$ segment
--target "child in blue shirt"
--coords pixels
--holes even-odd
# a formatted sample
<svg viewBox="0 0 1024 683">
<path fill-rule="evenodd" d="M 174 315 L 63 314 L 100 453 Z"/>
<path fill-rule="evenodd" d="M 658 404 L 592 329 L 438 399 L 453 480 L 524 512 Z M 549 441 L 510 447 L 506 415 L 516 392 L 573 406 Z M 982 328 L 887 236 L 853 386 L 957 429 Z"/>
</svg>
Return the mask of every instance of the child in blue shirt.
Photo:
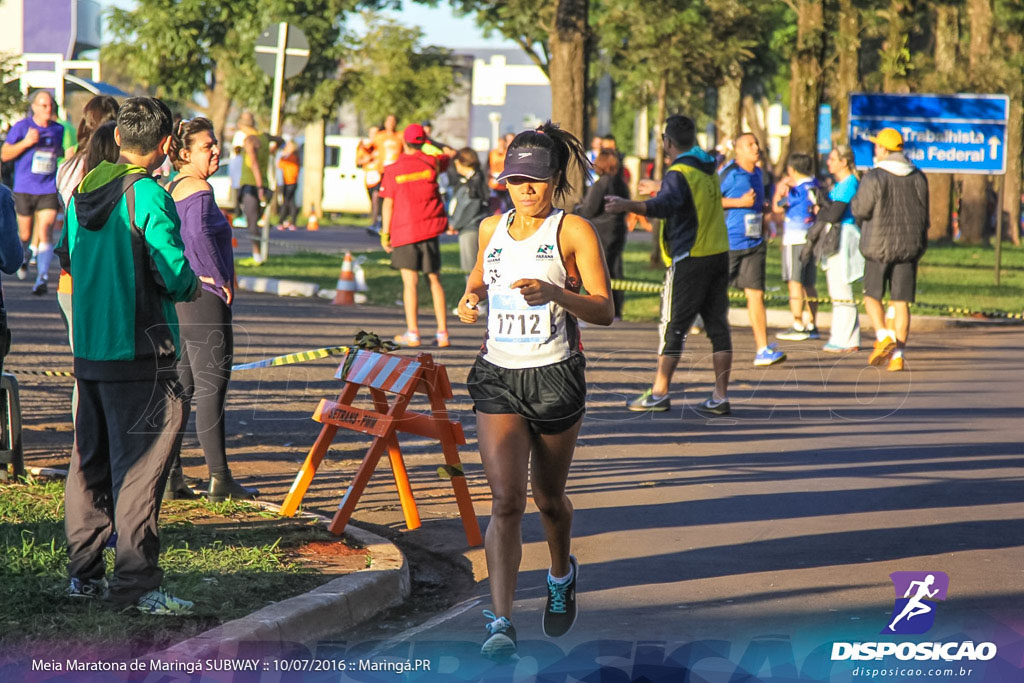
<svg viewBox="0 0 1024 683">
<path fill-rule="evenodd" d="M 789 292 L 790 307 L 794 322 L 791 328 L 776 335 L 779 340 L 799 341 L 809 339 L 821 339 L 816 326 L 817 303 L 809 300 L 817 297 L 816 282 L 816 268 L 813 260 L 801 261 L 801 253 L 806 244 L 807 232 L 813 223 L 817 209 L 820 187 L 813 175 L 813 160 L 807 154 L 793 153 L 787 161 L 787 174 L 778 184 L 773 202 L 773 210 L 786 212 L 782 244 L 782 275 Z M 806 304 L 810 314 L 809 320 L 805 322 L 803 313 Z"/>
</svg>

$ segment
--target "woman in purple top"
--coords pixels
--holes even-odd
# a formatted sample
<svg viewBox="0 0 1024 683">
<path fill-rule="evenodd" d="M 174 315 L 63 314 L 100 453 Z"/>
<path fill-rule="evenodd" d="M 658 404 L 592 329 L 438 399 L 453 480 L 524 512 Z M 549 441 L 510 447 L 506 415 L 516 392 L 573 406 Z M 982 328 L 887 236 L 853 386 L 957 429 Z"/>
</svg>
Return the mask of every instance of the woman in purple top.
<svg viewBox="0 0 1024 683">
<path fill-rule="evenodd" d="M 202 292 L 196 301 L 176 304 L 182 348 L 178 366 L 180 380 L 186 392 L 187 407 L 195 400 L 196 432 L 210 473 L 209 500 L 219 501 L 229 498 L 253 498 L 257 491 L 240 486 L 232 477 L 226 459 L 224 406 L 233 357 L 232 309 L 234 272 L 231 227 L 216 205 L 211 187 L 207 180 L 219 167 L 220 150 L 210 121 L 204 118 L 179 121 L 174 132 L 171 156 L 178 175 L 168 188 L 174 200 L 181 222 L 181 234 L 187 260 L 202 282 Z M 192 497 L 192 493 L 184 481 L 180 463 L 180 451 L 183 434 L 179 434 L 165 498 Z M 202 390 L 196 392 L 197 378 Z"/>
</svg>

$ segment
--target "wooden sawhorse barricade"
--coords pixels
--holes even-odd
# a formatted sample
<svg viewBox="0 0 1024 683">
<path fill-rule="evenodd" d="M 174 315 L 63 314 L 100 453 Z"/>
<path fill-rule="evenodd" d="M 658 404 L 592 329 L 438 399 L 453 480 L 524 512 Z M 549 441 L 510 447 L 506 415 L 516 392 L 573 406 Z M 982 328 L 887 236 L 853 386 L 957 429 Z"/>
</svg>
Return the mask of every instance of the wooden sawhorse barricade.
<svg viewBox="0 0 1024 683">
<path fill-rule="evenodd" d="M 441 444 L 466 536 L 470 546 L 481 546 L 482 539 L 456 446 L 467 443 L 461 425 L 449 419 L 445 401 L 452 399 L 452 391 L 445 366 L 435 364 L 430 354 L 421 353 L 414 359 L 362 350 L 358 350 L 352 359 L 346 354 L 335 376 L 346 382 L 336 401 L 321 400 L 312 418 L 324 425 L 299 472 L 281 508 L 281 515 L 293 516 L 301 502 L 317 469 L 339 429 L 347 429 L 375 436 L 328 529 L 337 536 L 342 534 L 383 452 L 387 449 L 407 528 L 418 529 L 421 524 L 398 441 L 398 432 L 439 440 Z M 430 415 L 407 410 L 415 393 L 428 395 L 431 407 Z M 368 387 L 374 404 L 374 411 L 357 408 L 351 405 L 361 387 Z M 394 402 L 390 405 L 386 393 L 395 394 Z M 346 363 L 351 362 L 346 374 Z"/>
</svg>

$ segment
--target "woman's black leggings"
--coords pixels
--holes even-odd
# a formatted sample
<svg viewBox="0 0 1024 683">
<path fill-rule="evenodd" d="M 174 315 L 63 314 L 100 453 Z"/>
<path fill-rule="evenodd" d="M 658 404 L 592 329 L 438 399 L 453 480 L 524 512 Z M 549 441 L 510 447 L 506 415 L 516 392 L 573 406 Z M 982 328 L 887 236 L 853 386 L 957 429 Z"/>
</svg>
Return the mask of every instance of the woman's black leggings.
<svg viewBox="0 0 1024 683">
<path fill-rule="evenodd" d="M 223 476 L 229 472 L 226 455 L 224 410 L 233 357 L 233 338 L 231 309 L 222 299 L 203 288 L 200 297 L 194 301 L 176 304 L 182 352 L 178 364 L 179 381 L 184 389 L 186 411 L 185 424 L 190 410 L 194 405 L 196 416 L 196 432 L 211 476 Z M 176 461 L 180 458 L 181 434 L 174 450 Z"/>
<path fill-rule="evenodd" d="M 283 200 L 281 210 L 281 223 L 293 223 L 297 218 L 299 210 L 295 200 L 296 196 L 297 184 L 282 185 L 282 190 Z"/>
</svg>

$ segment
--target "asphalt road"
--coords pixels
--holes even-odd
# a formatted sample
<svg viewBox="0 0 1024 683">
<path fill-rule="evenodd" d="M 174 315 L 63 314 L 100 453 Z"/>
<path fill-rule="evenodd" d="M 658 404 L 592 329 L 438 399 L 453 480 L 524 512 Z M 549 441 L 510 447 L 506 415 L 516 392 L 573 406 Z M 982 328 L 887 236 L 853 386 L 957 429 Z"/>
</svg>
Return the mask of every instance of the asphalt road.
<svg viewBox="0 0 1024 683">
<path fill-rule="evenodd" d="M 903 636 L 908 641 L 994 641 L 1000 652 L 992 662 L 956 662 L 952 667 L 974 668 L 969 680 L 1021 680 L 1024 622 L 1024 451 L 1020 421 L 1024 404 L 1024 328 L 998 326 L 957 329 L 912 336 L 905 372 L 891 374 L 865 365 L 866 351 L 840 358 L 820 353 L 813 342 L 784 343 L 790 359 L 779 367 L 753 368 L 750 331 L 736 329 L 731 418 L 704 420 L 690 408 L 711 391 L 710 347 L 703 335 L 690 339 L 672 396 L 672 412 L 640 417 L 622 406 L 651 379 L 655 331 L 652 324 L 618 324 L 611 329 L 584 329 L 591 395 L 568 488 L 575 507 L 574 551 L 580 560 L 580 617 L 572 633 L 555 642 L 541 636 L 540 619 L 548 560 L 536 509 L 530 504 L 524 524 L 524 555 L 514 615 L 522 659 L 500 666 L 477 658 L 488 600 L 485 580 L 456 606 L 411 629 L 401 614 L 322 643 L 318 652 L 349 658 L 372 652 L 396 662 L 426 659 L 431 669 L 407 673 L 410 680 L 552 680 L 682 680 L 684 668 L 693 680 L 857 680 L 851 669 L 865 662 L 828 662 L 832 642 L 879 640 L 893 607 L 892 571 L 941 571 L 949 575 L 950 588 L 927 635 Z M 232 382 L 227 418 L 230 460 L 238 477 L 280 501 L 319 429 L 309 418 L 319 398 L 335 396 L 334 359 L 238 374 Z M 237 362 L 347 342 L 359 328 L 393 335 L 403 328 L 398 309 L 338 308 L 323 302 L 242 294 L 235 308 Z M 355 519 L 400 533 L 405 541 L 458 557 L 466 545 L 447 482 L 438 478 L 439 452 L 423 438 L 402 440 L 424 526 L 405 533 L 393 483 L 383 465 L 360 502 Z M 8 368 L 66 369 L 70 364 L 54 299 L 30 296 L 29 283 L 3 281 L 15 339 Z M 66 464 L 71 441 L 67 382 L 21 376 L 29 465 Z M 453 323 L 453 349 L 433 350 L 450 371 L 456 395 L 452 407 L 471 439 L 461 453 L 482 526 L 490 505 L 475 445 L 474 422 L 464 381 L 483 330 Z M 370 440 L 347 435 L 338 439 L 306 499 L 307 507 L 332 512 Z M 202 458 L 191 435 L 185 461 L 187 472 L 204 477 Z M 393 673 L 344 674 L 352 680 L 394 680 Z"/>
</svg>

